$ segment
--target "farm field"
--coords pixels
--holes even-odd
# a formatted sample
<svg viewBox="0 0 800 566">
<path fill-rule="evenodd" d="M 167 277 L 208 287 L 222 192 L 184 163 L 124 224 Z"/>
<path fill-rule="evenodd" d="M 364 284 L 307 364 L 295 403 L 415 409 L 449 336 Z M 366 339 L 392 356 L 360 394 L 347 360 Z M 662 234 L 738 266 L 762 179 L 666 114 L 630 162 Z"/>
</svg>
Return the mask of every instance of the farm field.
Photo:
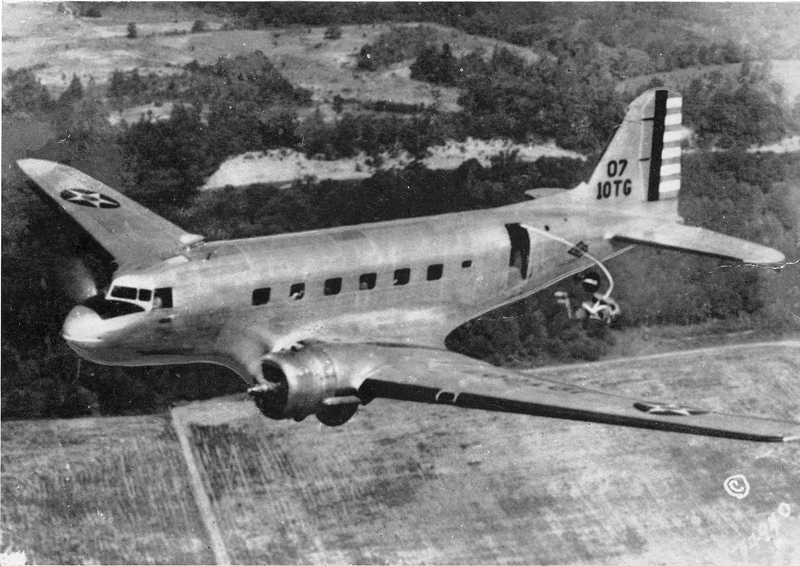
<svg viewBox="0 0 800 566">
<path fill-rule="evenodd" d="M 25 552 L 28 563 L 48 564 L 92 563 L 99 564 L 210 563 L 214 560 L 186 478 L 186 466 L 168 416 L 157 416 L 14 422 L 4 421 L 2 425 L 2 550 Z"/>
<path fill-rule="evenodd" d="M 172 410 L 190 447 L 188 461 L 182 458 L 179 439 L 167 416 L 105 418 L 3 423 L 2 524 L 4 551 L 24 551 L 30 563 L 211 563 L 216 559 L 191 489 L 187 461 L 199 471 L 198 481 L 225 555 L 233 563 L 524 563 L 684 564 L 691 560 L 712 564 L 736 563 L 789 565 L 800 550 L 800 446 L 763 444 L 378 400 L 363 408 L 345 427 L 330 429 L 310 418 L 301 423 L 265 420 L 245 395 L 183 405 Z M 532 370 L 535 374 L 622 394 L 666 401 L 676 400 L 721 411 L 800 419 L 800 341 L 736 344 L 596 363 Z M 745 476 L 751 486 L 748 497 L 739 499 L 727 494 L 722 483 L 737 473 Z"/>
<path fill-rule="evenodd" d="M 765 445 L 516 416 L 433 408 L 376 400 L 341 429 L 327 429 L 311 418 L 301 424 L 265 421 L 246 400 L 228 399 L 184 408 L 194 410 L 191 432 L 195 455 L 205 474 L 214 513 L 233 563 L 487 563 L 525 562 L 548 563 L 684 564 L 689 560 L 724 565 L 745 559 L 756 564 L 790 564 L 800 538 L 798 471 L 800 448 L 795 445 Z M 738 346 L 535 371 L 564 381 L 654 399 L 679 399 L 718 410 L 797 418 L 800 413 L 800 386 L 794 377 L 800 364 L 800 342 Z M 792 510 L 769 540 L 748 545 L 748 538 L 783 502 Z M 733 474 L 745 474 L 753 488 L 742 501 L 727 494 L 722 483 Z"/>
</svg>

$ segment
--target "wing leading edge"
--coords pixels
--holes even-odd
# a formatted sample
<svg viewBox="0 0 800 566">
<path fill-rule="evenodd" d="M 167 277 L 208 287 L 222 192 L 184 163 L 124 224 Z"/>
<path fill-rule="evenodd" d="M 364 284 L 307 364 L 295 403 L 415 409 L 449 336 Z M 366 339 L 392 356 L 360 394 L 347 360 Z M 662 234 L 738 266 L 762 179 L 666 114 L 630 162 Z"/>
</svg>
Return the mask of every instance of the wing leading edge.
<svg viewBox="0 0 800 566">
<path fill-rule="evenodd" d="M 145 265 L 174 256 L 189 245 L 202 240 L 200 236 L 192 235 L 99 181 L 69 166 L 38 159 L 23 159 L 16 162 L 22 171 L 38 186 L 39 190 L 80 224 L 94 239 L 114 257 L 121 269 Z"/>
<path fill-rule="evenodd" d="M 786 442 L 800 439 L 800 423 L 752 417 L 737 416 L 668 403 L 637 400 L 546 379 L 487 364 L 449 351 L 375 346 L 369 354 L 383 360 L 363 380 L 357 391 L 362 398 L 386 398 L 486 410 L 609 424 L 734 439 L 769 442 Z"/>
</svg>

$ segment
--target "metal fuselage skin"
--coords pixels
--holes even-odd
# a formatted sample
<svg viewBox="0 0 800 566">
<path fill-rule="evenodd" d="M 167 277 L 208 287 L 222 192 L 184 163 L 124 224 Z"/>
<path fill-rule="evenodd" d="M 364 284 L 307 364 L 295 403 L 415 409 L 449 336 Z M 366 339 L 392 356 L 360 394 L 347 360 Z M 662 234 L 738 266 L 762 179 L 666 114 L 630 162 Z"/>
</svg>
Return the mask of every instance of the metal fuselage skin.
<svg viewBox="0 0 800 566">
<path fill-rule="evenodd" d="M 584 242 L 595 257 L 606 258 L 621 251 L 602 238 L 602 230 L 588 227 L 585 216 L 532 201 L 500 208 L 368 224 L 284 235 L 207 243 L 145 270 L 127 274 L 115 280 L 137 288 L 171 288 L 172 308 L 157 308 L 79 326 L 74 311 L 64 324 L 64 337 L 79 354 L 98 363 L 117 365 L 150 365 L 201 362 L 223 364 L 243 376 L 255 376 L 261 356 L 306 341 L 373 343 L 442 347 L 446 335 L 456 326 L 487 311 L 522 298 L 587 267 L 591 260 L 568 253 L 573 243 Z M 406 284 L 396 284 L 396 270 L 411 270 Z M 262 302 L 268 287 L 269 301 L 254 306 L 254 291 L 259 290 Z M 302 298 L 291 296 L 292 285 L 303 284 Z"/>
</svg>

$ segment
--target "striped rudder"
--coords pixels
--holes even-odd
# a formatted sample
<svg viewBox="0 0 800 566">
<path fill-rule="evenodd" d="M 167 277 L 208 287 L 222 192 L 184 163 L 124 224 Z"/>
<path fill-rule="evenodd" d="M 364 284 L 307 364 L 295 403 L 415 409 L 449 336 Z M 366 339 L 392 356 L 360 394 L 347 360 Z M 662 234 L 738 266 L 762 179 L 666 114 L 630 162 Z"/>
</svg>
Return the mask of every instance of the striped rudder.
<svg viewBox="0 0 800 566">
<path fill-rule="evenodd" d="M 574 198 L 588 204 L 620 208 L 639 207 L 644 203 L 676 198 L 680 189 L 681 155 L 681 142 L 684 131 L 681 124 L 681 97 L 679 93 L 666 89 L 657 89 L 645 92 L 631 103 L 625 118 L 604 153 L 587 184 L 582 184 L 573 191 Z"/>
<path fill-rule="evenodd" d="M 649 161 L 647 201 L 653 201 L 676 197 L 680 188 L 682 127 L 681 122 L 682 97 L 678 94 L 664 89 L 656 90 L 652 102 L 652 111 L 649 102 L 645 109 L 645 115 L 652 113 L 652 118 L 648 116 L 643 119 L 643 141 L 650 140 L 649 158 L 642 158 L 643 161 Z M 643 154 L 647 154 L 644 148 Z M 648 132 L 648 122 L 650 127 Z"/>
</svg>

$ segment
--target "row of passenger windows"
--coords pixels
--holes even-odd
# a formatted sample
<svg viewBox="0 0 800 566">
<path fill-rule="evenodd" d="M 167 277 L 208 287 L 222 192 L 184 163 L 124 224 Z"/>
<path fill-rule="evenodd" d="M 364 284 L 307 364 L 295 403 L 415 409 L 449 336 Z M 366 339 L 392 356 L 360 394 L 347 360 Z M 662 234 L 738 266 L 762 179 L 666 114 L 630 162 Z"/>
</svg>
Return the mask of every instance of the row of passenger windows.
<svg viewBox="0 0 800 566">
<path fill-rule="evenodd" d="M 323 294 L 327 296 L 340 294 L 342 287 L 342 277 L 326 279 L 323 286 Z M 266 287 L 253 290 L 252 303 L 255 306 L 267 304 L 270 300 L 271 288 Z M 398 287 L 410 283 L 411 273 L 411 268 L 401 268 L 394 271 L 393 278 L 393 285 Z M 377 281 L 377 273 L 366 273 L 359 276 L 358 290 L 370 290 L 375 288 Z M 443 264 L 434 264 L 427 267 L 427 281 L 434 281 L 442 278 L 444 266 Z M 295 283 L 290 286 L 289 297 L 295 300 L 301 300 L 305 294 L 305 283 Z M 472 266 L 472 260 L 466 260 L 461 263 L 461 268 L 468 268 Z"/>
</svg>

